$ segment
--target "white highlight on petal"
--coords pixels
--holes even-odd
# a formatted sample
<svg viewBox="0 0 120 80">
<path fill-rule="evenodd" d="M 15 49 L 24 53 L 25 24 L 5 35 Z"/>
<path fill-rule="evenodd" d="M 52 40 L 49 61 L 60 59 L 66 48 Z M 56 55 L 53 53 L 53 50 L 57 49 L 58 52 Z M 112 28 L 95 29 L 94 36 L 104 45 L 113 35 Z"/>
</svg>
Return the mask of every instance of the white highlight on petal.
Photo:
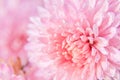
<svg viewBox="0 0 120 80">
<path fill-rule="evenodd" d="M 91 55 L 94 56 L 95 56 L 97 51 L 96 50 L 93 46 L 92 49 Z"/>
<path fill-rule="evenodd" d="M 105 39 L 101 37 L 97 37 L 99 38 L 96 38 L 96 44 L 94 45 L 102 54 L 107 55 L 108 53 L 108 52 L 105 48 L 107 45 L 108 47 L 108 41 Z"/>
<path fill-rule="evenodd" d="M 89 4 L 91 8 L 94 8 L 96 3 L 96 0 L 89 0 Z"/>
<path fill-rule="evenodd" d="M 110 50 L 111 51 L 110 54 L 110 60 L 117 64 L 119 64 L 120 62 L 120 51 L 117 49 L 113 47 L 111 47 Z"/>
<path fill-rule="evenodd" d="M 109 27 L 114 21 L 115 17 L 115 14 L 113 12 L 109 12 L 107 13 L 109 18 L 107 25 L 104 27 Z"/>
<path fill-rule="evenodd" d="M 94 20 L 92 21 L 94 21 L 94 25 L 99 28 L 102 22 L 103 18 L 103 14 L 102 13 L 98 13 L 94 16 Z M 94 26 L 93 27 L 94 29 Z"/>
<path fill-rule="evenodd" d="M 32 22 L 36 25 L 40 25 L 41 21 L 40 23 L 40 18 L 38 17 L 34 18 L 36 17 L 30 17 L 31 22 Z"/>
<path fill-rule="evenodd" d="M 95 40 L 97 40 L 97 46 L 99 46 L 103 47 L 108 46 L 109 43 L 108 42 L 105 38 L 99 37 Z"/>
<path fill-rule="evenodd" d="M 39 17 L 44 18 L 50 18 L 51 15 L 50 14 L 47 10 L 48 9 L 46 9 L 42 7 L 38 7 L 38 12 L 40 13 Z"/>
</svg>

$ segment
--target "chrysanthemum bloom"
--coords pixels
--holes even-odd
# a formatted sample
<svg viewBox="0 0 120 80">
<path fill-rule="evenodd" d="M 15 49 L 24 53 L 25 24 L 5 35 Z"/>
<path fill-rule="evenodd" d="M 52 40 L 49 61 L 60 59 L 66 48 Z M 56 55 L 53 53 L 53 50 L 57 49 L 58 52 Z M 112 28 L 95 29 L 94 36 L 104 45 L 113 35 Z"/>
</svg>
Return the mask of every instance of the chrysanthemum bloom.
<svg viewBox="0 0 120 80">
<path fill-rule="evenodd" d="M 34 24 L 30 24 L 28 32 L 29 36 L 29 43 L 27 47 L 29 58 L 29 59 L 33 64 L 39 68 L 38 72 L 35 74 L 42 77 L 43 78 L 39 80 L 103 80 L 101 79 L 108 80 L 120 80 L 119 72 L 120 66 L 120 37 L 118 27 L 120 24 L 120 1 L 118 0 L 47 0 L 42 0 L 44 1 L 44 5 L 43 7 L 39 7 L 39 16 L 37 17 L 32 17 L 31 19 L 33 23 Z"/>
</svg>

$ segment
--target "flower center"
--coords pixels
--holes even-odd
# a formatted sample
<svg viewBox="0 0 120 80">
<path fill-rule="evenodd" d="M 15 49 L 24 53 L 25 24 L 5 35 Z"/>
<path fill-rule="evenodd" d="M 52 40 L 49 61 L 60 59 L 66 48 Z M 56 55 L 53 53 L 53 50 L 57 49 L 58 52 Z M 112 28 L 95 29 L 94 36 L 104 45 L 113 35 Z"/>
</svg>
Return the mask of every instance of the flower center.
<svg viewBox="0 0 120 80">
<path fill-rule="evenodd" d="M 91 49 L 92 47 L 95 43 L 94 39 L 94 35 L 93 34 L 88 32 L 88 28 L 86 32 L 81 34 L 81 33 L 74 34 L 70 35 L 69 34 L 66 38 L 62 43 L 63 54 L 62 52 L 62 54 L 66 60 L 70 60 L 74 63 L 81 63 L 85 62 L 90 55 Z"/>
<path fill-rule="evenodd" d="M 105 40 L 104 39 L 97 36 L 92 32 L 94 31 L 89 28 L 88 27 L 85 31 L 84 29 L 84 32 L 80 32 L 76 31 L 76 32 L 71 34 L 71 33 L 64 33 L 64 35 L 67 34 L 66 35 L 63 40 L 62 43 L 62 55 L 66 60 L 71 61 L 71 62 L 76 64 L 80 66 L 82 66 L 87 63 L 88 63 L 92 62 L 90 61 L 94 59 L 97 61 L 99 61 L 100 58 L 97 57 L 100 57 L 101 54 L 97 53 L 98 50 L 100 53 L 107 54 L 107 51 L 106 53 L 104 47 L 107 46 L 107 41 L 104 45 Z"/>
</svg>

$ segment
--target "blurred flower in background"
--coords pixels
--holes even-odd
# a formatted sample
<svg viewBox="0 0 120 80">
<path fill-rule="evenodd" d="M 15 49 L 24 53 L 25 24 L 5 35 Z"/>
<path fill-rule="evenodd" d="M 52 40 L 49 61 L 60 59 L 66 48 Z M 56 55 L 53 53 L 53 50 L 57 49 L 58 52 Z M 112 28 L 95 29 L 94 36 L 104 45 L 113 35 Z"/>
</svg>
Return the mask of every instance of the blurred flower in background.
<svg viewBox="0 0 120 80">
<path fill-rule="evenodd" d="M 24 45 L 27 41 L 27 37 L 26 30 L 28 25 L 29 19 L 29 18 L 31 15 L 34 16 L 36 12 L 36 7 L 39 3 L 40 6 L 41 2 L 38 0 L 33 0 L 35 1 L 31 0 L 1 0 L 0 5 L 1 3 L 0 8 L 1 8 L 0 15 L 0 34 L 1 32 L 0 36 L 2 39 L 0 41 L 0 50 L 1 48 L 0 52 L 2 57 L 6 57 L 5 55 L 11 54 L 10 55 L 16 56 L 22 53 L 24 53 L 23 47 Z M 5 54 L 2 54 L 3 53 Z"/>
<path fill-rule="evenodd" d="M 0 63 L 0 80 L 25 80 L 23 76 L 21 75 L 15 75 L 14 72 L 13 68 L 9 65 L 2 61 Z"/>
<path fill-rule="evenodd" d="M 43 0 L 44 5 L 39 7 L 38 12 L 39 10 L 39 15 L 35 17 L 31 17 L 31 19 L 32 23 L 31 23 L 27 32 L 29 36 L 28 41 L 29 39 L 29 43 L 26 48 L 28 51 L 28 55 L 30 62 L 34 65 L 38 67 L 38 71 L 36 73 L 43 78 L 40 80 L 120 80 L 120 50 L 119 52 L 120 46 L 120 36 L 119 32 L 120 18 L 120 0 Z"/>
<path fill-rule="evenodd" d="M 29 21 L 29 17 L 31 16 L 35 16 L 37 11 L 36 12 L 36 8 L 38 5 L 42 5 L 42 4 L 41 0 L 0 0 L 0 39 L 0 60 L 5 63 L 3 64 L 0 63 L 0 66 L 9 65 L 8 68 L 12 68 L 13 71 L 11 72 L 9 70 L 7 75 L 7 71 L 2 71 L 2 68 L 0 68 L 0 80 L 20 80 L 18 79 L 13 79 L 7 78 L 12 74 L 17 75 L 21 75 L 21 73 L 23 77 L 27 79 L 25 76 L 29 75 L 31 70 L 29 70 L 29 73 L 24 70 L 28 68 L 29 65 L 29 69 L 31 68 L 27 57 L 26 50 L 25 52 L 24 47 L 27 42 L 27 36 L 26 31 Z M 1 72 L 5 72 L 5 76 L 3 79 Z M 9 71 L 10 73 L 10 75 L 9 76 Z M 32 80 L 30 79 L 28 79 L 28 80 Z M 22 80 L 24 79 L 19 79 Z"/>
</svg>

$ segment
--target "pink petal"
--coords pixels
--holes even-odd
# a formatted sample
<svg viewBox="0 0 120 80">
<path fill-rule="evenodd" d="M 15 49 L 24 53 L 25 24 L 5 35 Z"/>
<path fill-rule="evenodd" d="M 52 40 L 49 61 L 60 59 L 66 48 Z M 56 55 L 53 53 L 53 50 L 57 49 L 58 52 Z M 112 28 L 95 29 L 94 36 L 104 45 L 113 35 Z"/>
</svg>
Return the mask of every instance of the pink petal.
<svg viewBox="0 0 120 80">
<path fill-rule="evenodd" d="M 120 51 L 117 49 L 113 47 L 110 47 L 110 53 L 109 60 L 115 63 L 116 64 L 120 64 Z"/>
<path fill-rule="evenodd" d="M 116 35 L 116 36 L 113 37 L 110 41 L 110 45 L 116 47 L 114 48 L 120 49 L 120 37 Z"/>
<path fill-rule="evenodd" d="M 96 3 L 96 0 L 89 0 L 89 4 L 91 8 L 94 8 Z"/>
<path fill-rule="evenodd" d="M 98 79 L 103 79 L 103 74 L 102 67 L 98 64 L 97 63 L 96 72 L 97 70 L 96 75 Z"/>
</svg>

